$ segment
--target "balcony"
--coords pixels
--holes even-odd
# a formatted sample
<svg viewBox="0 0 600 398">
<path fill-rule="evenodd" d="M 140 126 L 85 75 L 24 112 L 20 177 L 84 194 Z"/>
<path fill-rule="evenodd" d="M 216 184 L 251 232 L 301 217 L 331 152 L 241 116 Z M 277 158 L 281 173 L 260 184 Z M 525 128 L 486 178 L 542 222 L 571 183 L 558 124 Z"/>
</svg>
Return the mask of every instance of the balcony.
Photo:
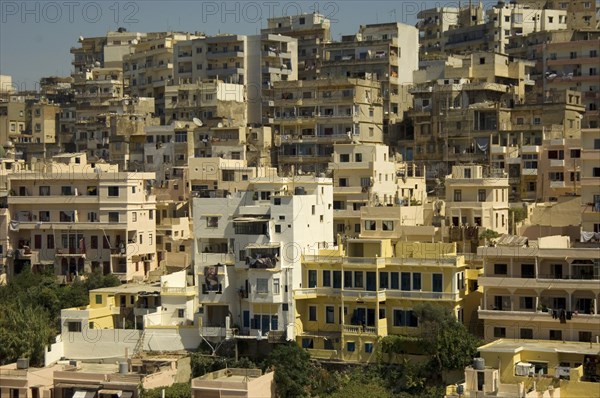
<svg viewBox="0 0 600 398">
<path fill-rule="evenodd" d="M 285 302 L 284 298 L 282 294 L 275 294 L 272 292 L 267 292 L 257 293 L 255 286 L 248 295 L 248 300 L 250 303 L 265 304 L 280 304 Z"/>
<path fill-rule="evenodd" d="M 161 289 L 161 295 L 164 296 L 191 296 L 196 295 L 197 291 L 195 286 L 179 287 L 169 287 L 163 286 Z"/>
<path fill-rule="evenodd" d="M 550 162 L 550 167 L 563 167 L 565 166 L 565 162 L 564 159 L 551 159 Z"/>
<path fill-rule="evenodd" d="M 37 205 L 42 203 L 50 205 L 51 204 L 98 204 L 100 201 L 99 196 L 85 195 L 62 195 L 42 196 L 32 195 L 18 196 L 10 196 L 9 200 L 11 204 L 20 204 L 31 205 L 35 204 Z"/>
<path fill-rule="evenodd" d="M 384 337 L 388 335 L 387 328 L 387 318 L 377 319 L 377 326 L 355 325 L 342 325 L 342 333 L 348 335 L 368 335 L 373 336 Z"/>
<path fill-rule="evenodd" d="M 495 320 L 504 321 L 512 323 L 531 322 L 540 322 L 557 323 L 561 321 L 553 316 L 551 311 L 547 312 L 535 311 L 515 311 L 507 310 L 503 311 L 495 310 L 484 310 L 480 307 L 478 311 L 478 318 L 484 320 Z M 567 323 L 583 323 L 592 327 L 597 326 L 600 322 L 600 315 L 595 314 L 591 315 L 585 314 L 578 314 L 572 313 L 571 318 L 566 320 Z"/>
<path fill-rule="evenodd" d="M 199 260 L 201 265 L 214 265 L 218 264 L 227 265 L 235 265 L 235 255 L 232 253 L 201 253 L 199 256 Z"/>
<path fill-rule="evenodd" d="M 522 175 L 525 176 L 537 176 L 538 174 L 538 169 L 523 169 L 522 171 Z"/>
<path fill-rule="evenodd" d="M 386 295 L 386 299 L 399 299 L 422 300 L 451 301 L 457 301 L 461 298 L 458 292 L 454 293 L 434 292 L 411 291 L 393 290 L 388 289 L 385 291 Z"/>
<path fill-rule="evenodd" d="M 563 181 L 550 181 L 550 188 L 553 189 L 557 189 L 566 188 L 566 183 Z"/>
</svg>

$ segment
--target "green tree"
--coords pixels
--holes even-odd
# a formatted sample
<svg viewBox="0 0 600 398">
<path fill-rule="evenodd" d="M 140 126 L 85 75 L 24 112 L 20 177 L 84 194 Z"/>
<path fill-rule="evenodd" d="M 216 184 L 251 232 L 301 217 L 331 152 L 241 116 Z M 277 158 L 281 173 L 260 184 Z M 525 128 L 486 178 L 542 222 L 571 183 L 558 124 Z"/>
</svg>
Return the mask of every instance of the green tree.
<svg viewBox="0 0 600 398">
<path fill-rule="evenodd" d="M 419 320 L 420 325 L 421 335 L 424 341 L 424 346 L 431 357 L 427 367 L 436 375 L 441 376 L 443 371 L 462 369 L 470 362 L 477 352 L 477 347 L 480 343 L 479 340 L 469 333 L 465 327 L 458 321 L 446 307 L 430 303 L 423 303 L 415 305 L 414 310 Z"/>
<path fill-rule="evenodd" d="M 265 360 L 265 366 L 275 370 L 274 379 L 278 396 L 288 398 L 307 397 L 311 395 L 311 384 L 314 368 L 310 361 L 310 356 L 307 351 L 301 348 L 295 343 L 277 345 Z"/>
<path fill-rule="evenodd" d="M 26 357 L 30 359 L 30 363 L 34 366 L 44 366 L 44 358 L 45 346 L 50 343 L 55 332 L 51 325 L 50 317 L 44 308 L 31 305 L 16 301 L 11 303 L 4 303 L 0 308 L 0 364 L 4 364 L 13 362 L 20 357 Z"/>
<path fill-rule="evenodd" d="M 161 398 L 163 388 L 165 391 L 165 397 L 172 398 L 189 398 L 191 395 L 191 387 L 190 383 L 176 383 L 171 386 L 167 387 L 161 387 L 153 389 L 147 390 L 142 389 L 140 393 L 140 398 Z"/>
</svg>

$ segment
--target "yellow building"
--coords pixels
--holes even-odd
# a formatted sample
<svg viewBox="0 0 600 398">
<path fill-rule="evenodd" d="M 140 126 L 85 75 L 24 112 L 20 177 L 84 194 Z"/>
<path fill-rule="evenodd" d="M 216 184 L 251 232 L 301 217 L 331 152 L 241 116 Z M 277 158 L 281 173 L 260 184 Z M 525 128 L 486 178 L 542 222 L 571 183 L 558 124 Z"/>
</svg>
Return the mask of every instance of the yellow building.
<svg viewBox="0 0 600 398">
<path fill-rule="evenodd" d="M 460 321 L 466 321 L 476 300 L 468 299 L 474 286 L 467 281 L 471 277 L 476 278 L 477 273 L 467 269 L 463 256 L 457 254 L 455 244 L 433 243 L 399 242 L 394 245 L 390 239 L 348 239 L 345 244 L 345 249 L 321 250 L 318 255 L 304 255 L 302 262 L 302 288 L 295 289 L 297 343 L 308 350 L 315 358 L 356 362 L 368 362 L 375 359 L 374 352 L 379 339 L 390 334 L 415 335 L 419 332 L 419 321 L 412 310 L 417 303 L 434 302 L 449 308 Z"/>
<path fill-rule="evenodd" d="M 560 341 L 577 341 L 586 342 L 595 341 L 600 333 L 600 315 L 598 311 L 598 302 L 600 295 L 599 273 L 600 269 L 599 251 L 597 247 L 572 247 L 568 237 L 544 237 L 525 245 L 521 242 L 511 246 L 483 247 L 478 248 L 477 253 L 484 261 L 484 275 L 478 280 L 484 291 L 481 307 L 478 313 L 480 319 L 484 319 L 485 339 L 507 338 L 524 340 L 533 339 L 546 339 Z"/>
<path fill-rule="evenodd" d="M 594 343 L 563 342 L 559 343 L 551 341 L 520 342 L 514 340 L 501 339 L 478 348 L 480 357 L 465 369 L 465 383 L 447 387 L 446 397 L 522 397 L 533 398 L 544 397 L 587 398 L 600 396 L 600 344 Z"/>
</svg>

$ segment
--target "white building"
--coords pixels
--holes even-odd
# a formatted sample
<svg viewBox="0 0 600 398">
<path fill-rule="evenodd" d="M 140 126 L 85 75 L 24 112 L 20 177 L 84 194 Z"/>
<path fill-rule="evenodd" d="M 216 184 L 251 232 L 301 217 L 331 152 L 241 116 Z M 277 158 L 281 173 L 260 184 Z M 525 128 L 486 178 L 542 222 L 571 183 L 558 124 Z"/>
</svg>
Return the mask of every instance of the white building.
<svg viewBox="0 0 600 398">
<path fill-rule="evenodd" d="M 200 292 L 199 300 L 203 308 L 201 334 L 207 338 L 222 338 L 230 336 L 234 333 L 261 338 L 267 335 L 296 339 L 294 327 L 296 312 L 292 291 L 301 287 L 300 255 L 316 252 L 319 247 L 333 246 L 332 184 L 330 179 L 303 176 L 291 178 L 272 177 L 255 179 L 249 184 L 248 191 L 232 193 L 225 198 L 193 198 L 193 210 L 195 245 L 195 264 Z"/>
</svg>

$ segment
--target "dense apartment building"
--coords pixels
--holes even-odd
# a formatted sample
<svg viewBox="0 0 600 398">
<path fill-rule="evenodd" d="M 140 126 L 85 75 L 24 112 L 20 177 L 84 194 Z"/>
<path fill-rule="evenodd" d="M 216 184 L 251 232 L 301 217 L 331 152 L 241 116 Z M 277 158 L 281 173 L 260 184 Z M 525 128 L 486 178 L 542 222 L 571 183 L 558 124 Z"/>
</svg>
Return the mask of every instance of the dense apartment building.
<svg viewBox="0 0 600 398">
<path fill-rule="evenodd" d="M 477 165 L 462 165 L 452 167 L 452 174 L 447 176 L 445 180 L 446 198 L 446 208 L 447 226 L 470 226 L 493 230 L 500 234 L 508 234 L 508 211 L 509 207 L 508 203 L 509 189 L 508 176 L 501 171 L 484 172 L 483 166 Z"/>
<path fill-rule="evenodd" d="M 319 76 L 324 54 L 323 49 L 325 44 L 331 42 L 331 21 L 323 15 L 318 13 L 313 13 L 270 18 L 267 20 L 267 28 L 260 30 L 264 34 L 280 34 L 298 39 L 298 80 L 314 80 Z"/>
<path fill-rule="evenodd" d="M 282 170 L 290 170 L 294 166 L 302 172 L 325 172 L 332 159 L 334 143 L 368 142 L 381 143 L 383 139 L 383 102 L 378 81 L 347 78 L 332 78 L 307 81 L 295 81 L 274 83 L 272 97 L 268 98 L 269 110 L 266 121 L 271 125 L 274 133 L 274 143 L 277 153 L 277 163 Z"/>
<path fill-rule="evenodd" d="M 291 291 L 302 286 L 300 262 L 302 254 L 315 252 L 321 247 L 332 245 L 333 213 L 331 206 L 332 190 L 331 180 L 307 176 L 283 177 L 271 176 L 255 178 L 245 191 L 229 192 L 225 198 L 214 197 L 193 199 L 193 210 L 195 249 L 195 273 L 198 277 L 199 301 L 203 308 L 201 333 L 205 338 L 220 339 L 231 337 L 234 333 L 260 339 L 268 335 L 270 340 L 295 340 L 296 307 Z"/>
<path fill-rule="evenodd" d="M 399 207 L 415 206 L 424 204 L 426 199 L 424 171 L 413 164 L 407 164 L 389 153 L 389 146 L 381 144 L 365 143 L 361 144 L 334 144 L 333 162 L 329 164 L 329 169 L 332 173 L 334 184 L 333 203 L 335 231 L 341 234 L 358 236 L 361 232 L 361 211 L 363 207 L 395 207 L 400 214 L 404 211 L 403 217 L 405 225 L 412 225 L 423 224 L 422 214 L 415 219 L 411 213 L 411 209 L 399 209 Z"/>
<path fill-rule="evenodd" d="M 148 181 L 154 178 L 153 174 L 119 172 L 117 166 L 104 163 L 90 163 L 84 153 L 55 155 L 51 161 L 43 161 L 30 165 L 28 169 L 9 174 L 10 190 L 8 201 L 8 210 L 10 215 L 9 234 L 13 249 L 9 256 L 9 276 L 20 272 L 26 267 L 50 268 L 62 282 L 70 282 L 87 272 L 97 271 L 116 274 L 121 280 L 144 279 L 148 272 L 156 267 L 155 226 L 154 220 L 156 205 L 155 197 L 148 194 Z"/>
<path fill-rule="evenodd" d="M 416 26 L 419 30 L 420 60 L 444 59 L 446 52 L 446 46 L 448 39 L 454 32 L 446 33 L 456 30 L 456 33 L 470 32 L 471 27 L 484 24 L 485 20 L 485 10 L 482 3 L 474 4 L 470 1 L 468 5 L 456 7 L 449 6 L 422 10 L 417 14 L 418 21 Z M 471 35 L 467 34 L 467 38 Z"/>
<path fill-rule="evenodd" d="M 567 24 L 569 29 L 586 31 L 585 30 L 591 31 L 596 30 L 599 28 L 598 12 L 599 8 L 597 1 L 591 0 L 549 0 L 545 3 L 547 8 L 563 10 L 567 12 Z"/>
<path fill-rule="evenodd" d="M 484 320 L 485 332 L 485 339 L 508 338 L 517 340 L 532 339 L 593 342 L 600 333 L 600 325 L 598 311 L 598 301 L 600 292 L 599 277 L 598 248 L 593 246 L 574 247 L 567 237 L 549 237 L 539 238 L 536 245 L 524 238 L 515 241 L 512 245 L 478 248 L 477 254 L 483 257 L 484 265 L 484 276 L 479 278 L 479 283 L 483 288 L 483 297 L 478 317 Z"/>
<path fill-rule="evenodd" d="M 165 32 L 137 43 L 131 52 L 123 57 L 122 69 L 127 88 L 126 93 L 131 96 L 150 97 L 155 98 L 156 114 L 164 122 L 165 102 L 165 87 L 173 82 L 174 74 L 174 62 L 175 52 L 174 47 L 177 42 L 191 40 L 198 36 L 188 33 Z"/>
<path fill-rule="evenodd" d="M 567 29 L 567 11 L 545 8 L 537 8 L 533 5 L 499 1 L 485 12 L 485 19 L 481 18 L 482 6 L 475 7 L 471 6 L 473 13 L 472 21 L 478 23 L 462 24 L 457 28 L 450 29 L 442 33 L 445 37 L 443 41 L 445 54 L 466 54 L 476 51 L 490 51 L 504 54 L 511 38 L 528 35 L 535 32 L 544 31 L 562 30 Z"/>
<path fill-rule="evenodd" d="M 588 397 L 597 396 L 600 391 L 600 373 L 598 349 L 598 343 L 565 342 L 558 344 L 554 341 L 541 340 L 531 341 L 517 341 L 507 338 L 489 343 L 478 348 L 479 358 L 475 359 L 472 365 L 466 366 L 464 374 L 464 383 L 447 386 L 445 398 L 451 398 L 465 396 L 488 398 L 503 396 L 574 397 Z"/>
<path fill-rule="evenodd" d="M 269 90 L 275 82 L 297 80 L 298 74 L 298 62 L 297 39 L 279 34 L 265 33 L 251 36 L 232 34 L 222 34 L 214 36 L 197 38 L 180 42 L 175 46 L 173 59 L 176 84 L 183 83 L 192 83 L 209 79 L 222 80 L 228 83 L 244 85 L 246 89 L 245 96 L 248 108 L 248 123 L 261 123 L 263 108 L 262 100 L 263 90 Z"/>
<path fill-rule="evenodd" d="M 351 362 L 373 362 L 377 359 L 376 348 L 379 339 L 389 334 L 416 335 L 419 330 L 419 321 L 413 310 L 415 304 L 434 301 L 452 311 L 460 322 L 467 321 L 476 303 L 468 300 L 474 286 L 469 281 L 470 270 L 466 267 L 463 256 L 456 254 L 456 244 L 428 243 L 363 238 L 341 241 L 338 249 L 324 249 L 313 255 L 303 255 L 302 260 L 302 288 L 294 288 L 294 296 L 299 316 L 296 320 L 296 341 L 314 357 L 326 360 L 339 360 Z"/>
<path fill-rule="evenodd" d="M 490 144 L 501 128 L 507 124 L 511 110 L 515 105 L 525 101 L 526 90 L 534 83 L 529 79 L 528 70 L 532 65 L 530 61 L 512 60 L 507 56 L 491 52 L 477 52 L 466 56 L 452 59 L 441 67 L 433 63 L 430 67 L 438 72 L 432 73 L 423 72 L 419 74 L 429 81 L 415 85 L 411 90 L 413 97 L 413 108 L 409 113 L 414 125 L 414 139 L 401 142 L 401 151 L 405 159 L 426 162 L 428 166 L 428 177 L 443 176 L 450 171 L 448 166 L 460 162 L 472 162 L 488 164 L 490 153 Z"/>
<path fill-rule="evenodd" d="M 524 201 L 543 200 L 578 191 L 579 148 L 581 120 L 584 109 L 581 103 L 582 95 L 578 91 L 563 90 L 547 90 L 541 99 L 534 92 L 527 96 L 524 104 L 516 104 L 510 110 L 509 119 L 502 123 L 497 136 L 493 137 L 490 150 L 490 164 L 492 168 L 503 170 L 509 174 L 509 182 L 511 186 L 510 201 L 526 200 Z M 551 181 L 557 181 L 553 187 Z M 562 180 L 565 184 L 558 184 Z M 561 174 L 548 174 L 552 172 Z M 575 188 L 572 182 L 576 182 Z"/>
<path fill-rule="evenodd" d="M 355 35 L 343 36 L 340 42 L 331 42 L 325 45 L 323 62 L 320 72 L 321 77 L 334 78 L 345 77 L 370 80 L 380 82 L 380 96 L 383 101 L 383 117 L 385 125 L 402 119 L 409 106 L 410 98 L 408 88 L 413 82 L 413 72 L 418 69 L 418 30 L 412 26 L 399 23 L 385 23 L 361 26 Z"/>
<path fill-rule="evenodd" d="M 581 189 L 582 223 L 581 227 L 582 231 L 582 239 L 586 241 L 592 239 L 591 233 L 595 233 L 594 238 L 598 239 L 600 231 L 600 129 L 583 129 L 581 132 Z"/>
</svg>

